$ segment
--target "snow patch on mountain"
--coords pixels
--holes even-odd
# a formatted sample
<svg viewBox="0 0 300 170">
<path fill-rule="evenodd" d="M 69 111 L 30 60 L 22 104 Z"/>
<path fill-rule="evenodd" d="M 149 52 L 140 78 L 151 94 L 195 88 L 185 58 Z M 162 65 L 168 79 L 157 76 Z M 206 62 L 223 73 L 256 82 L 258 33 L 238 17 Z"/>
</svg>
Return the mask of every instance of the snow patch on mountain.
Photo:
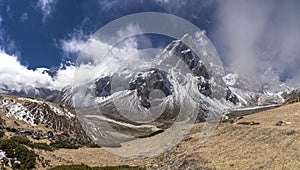
<svg viewBox="0 0 300 170">
<path fill-rule="evenodd" d="M 230 73 L 228 74 L 223 77 L 223 81 L 229 86 L 233 86 L 236 85 L 238 76 L 238 74 L 234 74 Z"/>
<path fill-rule="evenodd" d="M 49 105 L 50 109 L 57 115 L 61 116 L 65 116 L 70 119 L 71 118 L 75 118 L 75 115 L 70 112 L 64 108 L 65 109 L 54 107 L 56 106 Z"/>
<path fill-rule="evenodd" d="M 21 120 L 27 123 L 33 125 L 31 126 L 36 126 L 36 124 L 34 121 L 35 118 L 33 116 L 28 109 L 21 104 L 16 102 L 13 100 L 2 100 L 0 103 L 0 110 L 4 110 L 5 115 L 8 117 L 13 117 L 19 120 Z"/>
<path fill-rule="evenodd" d="M 18 98 L 16 99 L 23 101 L 21 100 L 26 101 L 27 101 L 36 103 L 43 104 L 43 102 L 39 100 L 35 99 L 25 98 Z"/>
<path fill-rule="evenodd" d="M 75 117 L 76 116 L 65 109 L 55 107 L 46 103 L 45 102 L 33 99 L 25 98 L 19 98 L 15 99 L 4 99 L 0 100 L 0 110 L 8 117 L 13 117 L 17 119 L 25 122 L 33 126 L 38 126 L 37 119 L 41 122 L 45 121 L 44 120 L 45 115 L 43 114 L 47 114 L 50 111 L 59 116 L 65 116 L 70 119 Z M 32 108 L 26 107 L 26 105 L 24 102 L 36 103 L 36 105 Z M 49 109 L 51 110 L 46 110 L 46 109 L 43 111 L 37 108 L 41 107 L 42 106 L 51 108 Z M 40 112 L 37 114 L 35 113 Z"/>
</svg>

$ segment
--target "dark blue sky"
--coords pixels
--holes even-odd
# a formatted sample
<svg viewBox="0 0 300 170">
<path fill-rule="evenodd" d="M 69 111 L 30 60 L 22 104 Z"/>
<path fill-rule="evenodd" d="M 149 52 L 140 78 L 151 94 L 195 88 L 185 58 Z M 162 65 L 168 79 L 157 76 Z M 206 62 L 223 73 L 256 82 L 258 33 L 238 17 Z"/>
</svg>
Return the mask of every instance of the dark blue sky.
<svg viewBox="0 0 300 170">
<path fill-rule="evenodd" d="M 61 46 L 61 41 L 69 39 L 76 34 L 89 35 L 97 30 L 107 23 L 113 20 L 126 15 L 141 12 L 164 12 L 174 14 L 184 18 L 210 33 L 210 26 L 214 10 L 214 5 L 203 1 L 189 1 L 196 5 L 179 8 L 180 1 L 175 1 L 168 6 L 163 1 L 137 0 L 75 0 L 48 0 L 50 2 L 44 6 L 40 5 L 38 0 L 30 0 L 26 1 L 14 0 L 0 0 L 0 16 L 2 19 L 1 25 L 2 37 L 0 43 L 1 48 L 10 54 L 14 54 L 18 56 L 23 64 L 31 68 L 58 66 L 67 59 L 74 59 L 76 56 L 65 56 Z M 160 44 L 159 40 L 163 41 L 163 37 L 153 42 Z M 46 2 L 47 0 L 39 0 Z"/>
</svg>

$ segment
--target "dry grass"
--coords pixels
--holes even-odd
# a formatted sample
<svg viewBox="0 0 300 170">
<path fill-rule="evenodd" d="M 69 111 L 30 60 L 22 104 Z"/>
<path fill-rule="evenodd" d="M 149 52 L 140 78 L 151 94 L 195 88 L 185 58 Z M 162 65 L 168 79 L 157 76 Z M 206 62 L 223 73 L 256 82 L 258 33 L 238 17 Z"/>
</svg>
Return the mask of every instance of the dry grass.
<svg viewBox="0 0 300 170">
<path fill-rule="evenodd" d="M 212 137 L 204 143 L 199 143 L 199 133 L 203 124 L 195 124 L 188 137 L 177 146 L 169 151 L 155 157 L 149 158 L 128 159 L 113 154 L 101 148 L 81 148 L 77 150 L 71 150 L 63 149 L 52 152 L 41 151 L 41 155 L 47 159 L 51 160 L 51 165 L 74 164 L 78 164 L 82 163 L 91 166 L 111 166 L 126 165 L 148 167 L 157 168 L 155 167 L 194 169 L 202 167 L 209 169 L 300 169 L 300 126 L 300 103 L 296 103 L 291 105 L 287 105 L 274 109 L 246 116 L 232 124 L 228 123 L 221 123 Z M 241 125 L 236 123 L 243 122 L 253 122 L 261 123 L 258 125 Z M 291 122 L 291 124 L 286 124 L 282 126 L 274 126 L 280 120 L 287 122 Z M 291 135 L 287 135 L 287 133 L 292 130 L 296 132 Z"/>
<path fill-rule="evenodd" d="M 193 140 L 180 144 L 187 149 L 186 154 L 191 153 L 195 156 L 197 152 L 201 158 L 208 161 L 205 165 L 211 168 L 222 169 L 300 169 L 300 129 L 299 125 L 300 121 L 300 103 L 295 103 L 297 104 L 288 105 L 274 109 L 246 116 L 233 124 L 221 124 L 218 128 L 215 133 L 205 144 L 200 144 Z M 241 122 L 258 122 L 261 124 L 251 126 L 235 124 Z M 274 126 L 280 120 L 284 122 L 291 122 L 291 124 L 286 124 L 282 126 Z M 190 135 L 195 139 L 199 137 L 198 133 Z M 287 133 L 292 130 L 296 132 L 292 135 L 287 135 Z"/>
</svg>

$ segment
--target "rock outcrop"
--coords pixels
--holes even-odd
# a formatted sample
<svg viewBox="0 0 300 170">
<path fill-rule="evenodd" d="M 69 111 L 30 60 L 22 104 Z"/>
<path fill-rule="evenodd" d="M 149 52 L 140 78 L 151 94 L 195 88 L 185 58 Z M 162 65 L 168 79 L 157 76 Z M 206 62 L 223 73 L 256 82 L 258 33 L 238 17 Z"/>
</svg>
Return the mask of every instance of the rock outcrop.
<svg viewBox="0 0 300 170">
<path fill-rule="evenodd" d="M 129 90 L 135 90 L 138 92 L 136 93 L 139 98 L 141 105 L 146 108 L 150 108 L 151 106 L 150 100 L 154 100 L 155 98 L 159 98 L 161 99 L 166 96 L 168 96 L 172 94 L 171 89 L 171 85 L 168 79 L 167 78 L 166 73 L 158 69 L 153 68 L 143 73 L 138 73 L 136 77 L 130 81 L 129 86 Z M 158 90 L 163 93 L 162 95 L 154 94 L 151 97 L 151 92 L 156 91 L 154 90 Z"/>
</svg>

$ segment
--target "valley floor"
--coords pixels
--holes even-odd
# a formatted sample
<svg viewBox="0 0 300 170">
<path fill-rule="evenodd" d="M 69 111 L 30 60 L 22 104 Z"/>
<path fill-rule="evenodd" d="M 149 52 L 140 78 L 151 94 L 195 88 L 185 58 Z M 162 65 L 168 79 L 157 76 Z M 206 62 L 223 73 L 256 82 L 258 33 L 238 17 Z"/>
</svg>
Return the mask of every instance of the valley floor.
<svg viewBox="0 0 300 170">
<path fill-rule="evenodd" d="M 51 152 L 43 151 L 39 151 L 39 155 L 51 161 L 51 166 L 71 164 L 85 164 L 91 166 L 110 166 L 125 165 L 145 167 L 153 169 L 247 169 L 300 169 L 300 102 L 295 104 L 287 105 L 273 109 L 238 118 L 231 121 L 220 123 L 212 136 L 204 143 L 199 142 L 199 136 L 203 123 L 195 124 L 189 134 L 185 139 L 176 146 L 168 151 L 156 156 L 149 158 L 123 158 L 113 154 L 102 148 L 80 148 L 75 150 L 65 149 L 61 149 Z M 274 125 L 279 121 L 283 121 L 283 126 L 278 126 Z"/>
</svg>

